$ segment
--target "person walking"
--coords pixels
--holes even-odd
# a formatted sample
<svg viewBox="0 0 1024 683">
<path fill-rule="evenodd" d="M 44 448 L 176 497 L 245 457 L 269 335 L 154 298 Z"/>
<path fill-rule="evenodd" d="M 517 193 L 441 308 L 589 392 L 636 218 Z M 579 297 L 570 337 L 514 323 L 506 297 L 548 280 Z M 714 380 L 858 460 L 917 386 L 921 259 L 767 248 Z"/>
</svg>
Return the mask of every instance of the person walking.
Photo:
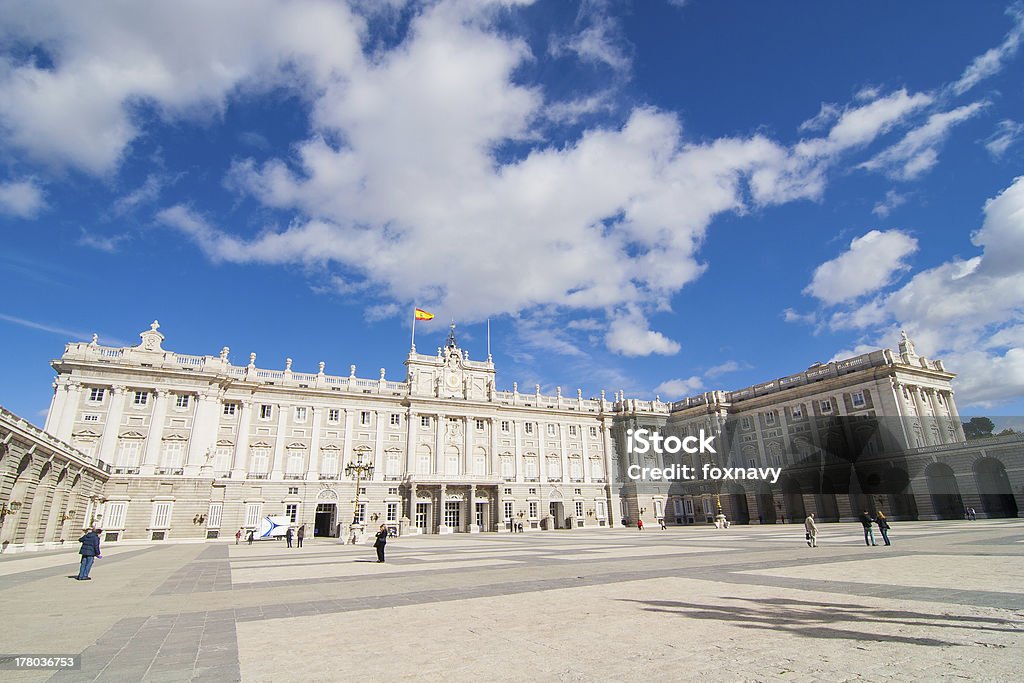
<svg viewBox="0 0 1024 683">
<path fill-rule="evenodd" d="M 303 523 L 298 529 L 296 535 L 297 543 L 297 547 L 300 548 L 303 546 L 303 541 L 305 533 L 305 526 Z"/>
<path fill-rule="evenodd" d="M 243 533 L 241 528 L 240 528 L 236 531 L 235 538 L 235 544 L 238 545 L 242 536 L 242 532 Z"/>
<path fill-rule="evenodd" d="M 643 520 L 638 518 L 637 523 L 637 527 L 639 531 L 643 531 L 644 526 L 643 524 Z"/>
<path fill-rule="evenodd" d="M 864 510 L 859 520 L 863 527 L 864 531 L 865 544 L 869 546 L 876 546 L 872 528 L 872 524 L 874 521 L 868 511 Z"/>
<path fill-rule="evenodd" d="M 888 533 L 890 526 L 883 512 L 881 510 L 877 511 L 875 520 L 885 544 L 887 546 L 891 545 Z"/>
<path fill-rule="evenodd" d="M 101 529 L 97 528 L 88 532 L 78 540 L 81 544 L 80 553 L 81 557 L 79 574 L 76 578 L 80 581 L 91 580 L 89 574 L 95 559 L 101 559 L 100 544 L 100 537 Z"/>
<path fill-rule="evenodd" d="M 293 529 L 290 525 L 286 532 L 286 548 L 293 548 Z"/>
<path fill-rule="evenodd" d="M 376 533 L 374 545 L 376 551 L 378 563 L 384 563 L 385 559 L 384 554 L 387 541 L 388 533 L 386 525 L 381 524 L 379 531 Z"/>
<path fill-rule="evenodd" d="M 813 513 L 809 513 L 805 520 L 805 536 L 808 547 L 816 547 L 816 541 L 817 529 Z"/>
<path fill-rule="evenodd" d="M 975 509 L 973 507 L 969 507 L 968 510 L 968 519 L 972 521 L 976 521 L 977 518 Z"/>
<path fill-rule="evenodd" d="M 254 538 L 254 534 L 255 530 L 254 529 L 250 529 L 248 533 L 248 545 L 252 545 Z"/>
</svg>

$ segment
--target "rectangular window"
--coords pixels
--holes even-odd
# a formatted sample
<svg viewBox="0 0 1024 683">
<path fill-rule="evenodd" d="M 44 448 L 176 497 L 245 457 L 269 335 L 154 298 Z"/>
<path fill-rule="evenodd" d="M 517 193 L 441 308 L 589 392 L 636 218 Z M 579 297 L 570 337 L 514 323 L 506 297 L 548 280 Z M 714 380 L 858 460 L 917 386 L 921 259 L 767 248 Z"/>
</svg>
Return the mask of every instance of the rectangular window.
<svg viewBox="0 0 1024 683">
<path fill-rule="evenodd" d="M 421 427 L 429 428 L 431 424 L 431 420 L 430 416 L 421 416 Z"/>
<path fill-rule="evenodd" d="M 237 404 L 233 403 L 225 403 L 223 406 L 223 416 L 233 416 L 236 414 Z"/>
<path fill-rule="evenodd" d="M 294 418 L 295 422 L 300 423 L 305 423 L 307 419 L 308 411 L 307 407 L 300 407 L 295 407 L 295 414 Z"/>
<path fill-rule="evenodd" d="M 189 405 L 189 395 L 185 394 L 180 394 L 176 396 L 175 403 L 176 408 L 187 408 Z"/>
<path fill-rule="evenodd" d="M 741 425 L 743 429 L 749 429 L 750 427 L 750 421 L 748 417 L 743 417 L 741 421 Z"/>
<path fill-rule="evenodd" d="M 299 449 L 288 449 L 286 460 L 286 474 L 293 475 L 300 475 L 304 473 L 305 469 L 305 464 L 304 451 Z"/>
<path fill-rule="evenodd" d="M 288 495 L 298 495 L 299 491 L 299 487 L 288 487 Z"/>
<path fill-rule="evenodd" d="M 501 431 L 504 433 L 509 433 L 510 429 L 510 425 L 509 421 L 505 420 L 504 420 L 502 421 L 501 422 Z"/>
<path fill-rule="evenodd" d="M 476 419 L 476 430 L 479 431 L 483 431 L 485 428 L 485 424 L 484 420 L 480 419 Z"/>
<path fill-rule="evenodd" d="M 83 414 L 83 422 L 99 422 L 99 414 Z"/>
<path fill-rule="evenodd" d="M 598 433 L 598 432 L 597 428 L 592 426 L 591 428 L 590 426 L 590 436 L 593 437 L 597 437 Z"/>
<path fill-rule="evenodd" d="M 165 529 L 169 528 L 172 502 L 155 502 L 153 506 L 153 511 L 151 525 L 151 529 Z"/>
<path fill-rule="evenodd" d="M 134 394 L 134 405 L 139 406 L 143 406 L 147 404 L 148 400 L 148 393 L 143 391 L 135 391 Z"/>
<path fill-rule="evenodd" d="M 536 495 L 537 493 L 537 489 L 535 488 L 529 488 L 528 490 L 528 494 L 531 495 Z"/>
<path fill-rule="evenodd" d="M 321 476 L 335 476 L 338 472 L 338 466 L 339 458 L 337 449 L 323 449 L 321 452 Z"/>
<path fill-rule="evenodd" d="M 366 514 L 366 503 L 360 502 L 355 512 L 355 518 L 354 522 L 357 524 L 362 524 L 365 522 Z"/>
<path fill-rule="evenodd" d="M 207 521 L 207 528 L 212 529 L 219 529 L 221 525 L 222 512 L 223 508 L 223 503 L 211 503 L 208 510 Z"/>
<path fill-rule="evenodd" d="M 370 411 L 360 411 L 360 425 L 365 426 L 370 425 L 371 420 Z"/>
<path fill-rule="evenodd" d="M 161 466 L 165 468 L 176 469 L 182 466 L 183 442 L 173 441 L 164 444 L 163 453 L 163 459 Z"/>
<path fill-rule="evenodd" d="M 533 427 L 534 427 L 533 423 L 525 423 L 525 433 L 529 435 L 534 433 L 533 432 Z"/>
<path fill-rule="evenodd" d="M 578 433 L 577 426 L 575 425 L 570 425 L 568 429 L 570 437 L 576 437 Z"/>
<path fill-rule="evenodd" d="M 259 411 L 259 418 L 262 420 L 271 420 L 273 413 L 273 406 L 268 404 L 261 404 Z"/>
<path fill-rule="evenodd" d="M 213 466 L 215 474 L 221 474 L 230 471 L 232 451 L 231 447 L 227 446 L 218 446 L 214 453 L 214 457 Z"/>
<path fill-rule="evenodd" d="M 298 514 L 298 504 L 287 504 L 286 507 L 285 514 L 289 519 L 293 523 L 297 522 Z"/>
<path fill-rule="evenodd" d="M 397 487 L 389 487 L 388 491 L 388 495 L 399 495 L 399 488 Z"/>
<path fill-rule="evenodd" d="M 89 401 L 94 402 L 102 402 L 104 396 L 105 390 L 102 388 L 91 388 L 90 391 Z"/>
<path fill-rule="evenodd" d="M 606 501 L 602 500 L 597 500 L 595 503 L 596 513 L 597 518 L 602 519 L 607 519 L 606 505 Z"/>
<path fill-rule="evenodd" d="M 506 495 L 512 495 L 512 489 L 510 488 L 504 488 L 503 490 L 503 494 Z"/>
<path fill-rule="evenodd" d="M 395 426 L 401 426 L 401 413 L 392 413 L 390 416 L 390 425 Z"/>
<path fill-rule="evenodd" d="M 584 516 L 584 503 L 581 501 L 575 501 L 575 513 L 576 517 L 581 518 Z"/>
<path fill-rule="evenodd" d="M 528 514 L 531 519 L 536 519 L 538 516 L 538 512 L 539 506 L 538 501 L 528 501 Z"/>
<path fill-rule="evenodd" d="M 118 502 L 116 503 L 107 503 L 105 507 L 105 512 L 103 524 L 104 528 L 110 530 L 118 530 L 123 529 L 126 516 L 126 511 L 128 503 L 124 502 Z"/>
<path fill-rule="evenodd" d="M 765 414 L 765 421 L 767 425 L 774 425 L 776 421 L 776 415 L 774 411 L 770 411 Z"/>
<path fill-rule="evenodd" d="M 503 509 L 504 519 L 507 521 L 512 520 L 514 513 L 514 501 L 504 501 L 503 505 L 504 511 Z"/>
<path fill-rule="evenodd" d="M 137 467 L 139 460 L 140 444 L 140 440 L 136 439 L 125 439 L 120 442 L 117 458 L 115 465 L 121 467 Z"/>
<path fill-rule="evenodd" d="M 547 432 L 548 436 L 555 436 L 556 434 L 556 425 L 551 424 L 547 424 Z"/>
<path fill-rule="evenodd" d="M 664 502 L 659 499 L 654 499 L 655 515 L 656 518 L 660 518 L 664 517 Z"/>
<path fill-rule="evenodd" d="M 851 397 L 852 401 L 852 405 L 856 407 L 863 407 L 865 404 L 865 399 L 863 391 L 859 391 L 853 393 Z"/>
<path fill-rule="evenodd" d="M 256 528 L 260 523 L 262 504 L 260 503 L 246 503 L 245 526 L 251 528 Z"/>
<path fill-rule="evenodd" d="M 830 400 L 824 400 L 819 402 L 820 406 L 821 413 L 832 413 L 832 405 Z"/>
<path fill-rule="evenodd" d="M 328 421 L 332 423 L 338 423 L 340 420 L 340 409 L 328 409 Z"/>
<path fill-rule="evenodd" d="M 250 465 L 250 472 L 257 474 L 264 474 L 268 472 L 269 468 L 269 448 L 265 447 L 252 447 L 252 457 Z"/>
<path fill-rule="evenodd" d="M 794 418 L 799 418 L 803 416 L 803 408 L 802 404 L 798 405 L 792 407 L 791 411 Z"/>
<path fill-rule="evenodd" d="M 397 521 L 398 517 L 398 502 L 388 502 L 386 509 L 386 521 L 391 522 Z"/>
</svg>

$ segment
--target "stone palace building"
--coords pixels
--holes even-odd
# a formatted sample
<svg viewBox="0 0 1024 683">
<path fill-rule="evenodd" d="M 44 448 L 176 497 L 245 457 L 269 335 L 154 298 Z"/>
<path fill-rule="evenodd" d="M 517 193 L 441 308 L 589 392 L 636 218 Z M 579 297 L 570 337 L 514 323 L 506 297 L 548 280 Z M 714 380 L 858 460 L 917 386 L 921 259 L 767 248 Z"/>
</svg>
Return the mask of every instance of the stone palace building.
<svg viewBox="0 0 1024 683">
<path fill-rule="evenodd" d="M 981 516 L 1017 516 L 1024 493 L 1024 441 L 1013 437 L 966 443 L 950 384 L 954 376 L 940 362 L 919 357 L 905 336 L 897 353 L 883 349 L 736 391 L 713 391 L 672 403 L 636 399 L 574 396 L 497 389 L 493 359 L 471 360 L 452 334 L 434 356 L 409 351 L 404 381 L 358 378 L 354 365 L 347 376 L 292 371 L 290 358 L 280 370 L 258 368 L 253 353 L 247 365 L 232 365 L 227 347 L 215 356 L 186 355 L 163 349 L 165 338 L 154 321 L 137 346 L 115 348 L 74 341 L 52 365 L 57 374 L 52 404 L 42 431 L 5 412 L 0 417 L 0 494 L 7 520 L 0 523 L 0 542 L 15 549 L 50 546 L 92 524 L 102 524 L 107 541 L 229 538 L 239 529 L 254 529 L 265 515 L 282 515 L 320 537 L 345 536 L 351 523 L 394 526 L 403 533 L 503 532 L 520 523 L 526 531 L 569 528 L 606 528 L 644 522 L 677 525 L 710 523 L 719 508 L 736 523 L 798 521 L 813 510 L 822 521 L 852 520 L 861 508 L 882 508 L 898 519 L 960 518 L 966 505 L 976 507 Z M 785 472 L 778 483 L 699 481 L 647 482 L 628 479 L 628 466 L 702 465 L 701 457 L 719 466 L 778 466 Z M 716 455 L 640 456 L 626 452 L 625 430 L 641 426 L 683 436 L 705 429 L 721 444 Z M 353 477 L 351 465 L 372 466 L 372 474 Z"/>
</svg>

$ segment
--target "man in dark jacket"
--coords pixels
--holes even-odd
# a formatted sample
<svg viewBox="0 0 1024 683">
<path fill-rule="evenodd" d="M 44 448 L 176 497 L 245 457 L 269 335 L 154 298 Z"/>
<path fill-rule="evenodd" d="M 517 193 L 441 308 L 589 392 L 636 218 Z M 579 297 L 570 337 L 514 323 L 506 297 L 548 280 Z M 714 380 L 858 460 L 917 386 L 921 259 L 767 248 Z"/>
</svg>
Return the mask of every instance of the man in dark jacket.
<svg viewBox="0 0 1024 683">
<path fill-rule="evenodd" d="M 869 546 L 874 546 L 876 545 L 872 529 L 873 519 L 866 509 L 865 509 L 859 519 L 859 520 L 863 527 L 864 533 L 865 544 Z"/>
<path fill-rule="evenodd" d="M 100 537 L 101 529 L 93 529 L 82 536 L 79 540 L 82 544 L 80 550 L 81 560 L 78 580 L 91 580 L 89 574 L 95 558 L 101 558 L 100 547 Z"/>
<path fill-rule="evenodd" d="M 387 542 L 388 532 L 386 525 L 381 525 L 379 531 L 376 533 L 374 545 L 377 555 L 377 562 L 381 563 L 385 562 L 384 553 L 385 555 L 385 547 Z"/>
</svg>

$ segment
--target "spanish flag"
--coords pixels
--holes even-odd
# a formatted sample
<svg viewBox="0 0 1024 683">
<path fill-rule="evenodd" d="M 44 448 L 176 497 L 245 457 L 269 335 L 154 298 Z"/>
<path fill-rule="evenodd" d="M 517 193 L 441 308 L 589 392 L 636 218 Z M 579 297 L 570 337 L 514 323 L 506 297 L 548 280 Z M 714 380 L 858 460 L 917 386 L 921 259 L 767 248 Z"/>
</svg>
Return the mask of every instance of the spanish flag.
<svg viewBox="0 0 1024 683">
<path fill-rule="evenodd" d="M 435 317 L 433 313 L 428 312 L 418 308 L 415 308 L 414 317 L 415 320 L 423 321 L 427 321 L 431 320 Z"/>
</svg>

